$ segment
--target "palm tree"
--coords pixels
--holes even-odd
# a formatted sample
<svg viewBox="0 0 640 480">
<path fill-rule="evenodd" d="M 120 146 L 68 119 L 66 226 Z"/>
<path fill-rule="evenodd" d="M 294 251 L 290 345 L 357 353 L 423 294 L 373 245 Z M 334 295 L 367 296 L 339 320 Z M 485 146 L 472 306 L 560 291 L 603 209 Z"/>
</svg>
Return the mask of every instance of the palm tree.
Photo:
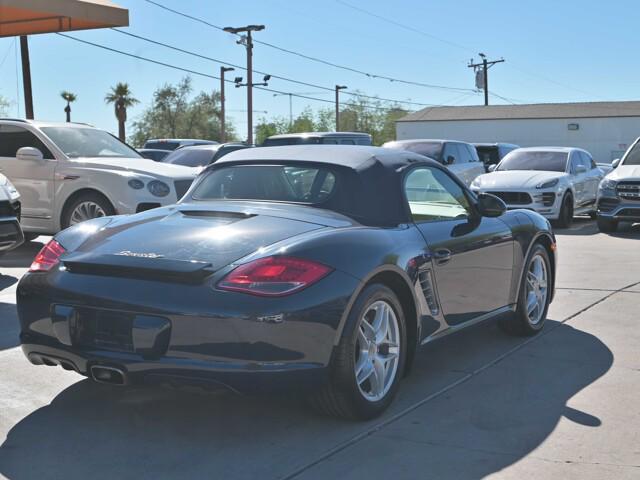
<svg viewBox="0 0 640 480">
<path fill-rule="evenodd" d="M 115 87 L 112 87 L 105 97 L 105 101 L 107 104 L 114 103 L 115 115 L 118 121 L 119 127 L 119 133 L 118 135 L 121 141 L 125 141 L 125 125 L 127 118 L 127 108 L 139 103 L 139 100 L 132 96 L 132 94 L 127 83 L 118 82 Z"/>
<path fill-rule="evenodd" d="M 71 108 L 70 104 L 76 100 L 77 98 L 76 94 L 72 93 L 68 91 L 62 91 L 60 95 L 67 103 L 67 104 L 64 110 L 66 114 L 66 120 L 67 122 L 71 122 Z"/>
</svg>

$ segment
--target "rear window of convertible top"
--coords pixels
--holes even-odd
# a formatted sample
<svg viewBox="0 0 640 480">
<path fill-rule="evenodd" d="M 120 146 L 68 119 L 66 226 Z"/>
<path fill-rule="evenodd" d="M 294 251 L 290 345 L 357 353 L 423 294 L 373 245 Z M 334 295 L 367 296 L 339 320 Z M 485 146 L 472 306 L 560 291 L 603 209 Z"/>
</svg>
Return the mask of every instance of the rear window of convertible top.
<svg viewBox="0 0 640 480">
<path fill-rule="evenodd" d="M 319 167 L 314 167 L 268 164 L 270 165 L 236 165 L 215 169 L 206 175 L 193 192 L 193 198 L 197 200 L 211 200 L 230 199 L 272 201 L 315 204 L 322 203 L 330 197 L 336 188 L 336 176 L 331 170 Z"/>
</svg>

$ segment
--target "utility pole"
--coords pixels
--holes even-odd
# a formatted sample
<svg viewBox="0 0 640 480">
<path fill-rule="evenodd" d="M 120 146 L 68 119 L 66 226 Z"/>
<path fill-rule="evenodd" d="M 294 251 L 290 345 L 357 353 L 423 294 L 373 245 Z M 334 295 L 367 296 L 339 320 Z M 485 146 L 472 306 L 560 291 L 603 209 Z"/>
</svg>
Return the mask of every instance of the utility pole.
<svg viewBox="0 0 640 480">
<path fill-rule="evenodd" d="M 289 123 L 290 129 L 293 125 L 293 115 L 292 100 L 293 96 L 316 95 L 321 94 L 325 94 L 325 91 L 318 91 L 316 92 L 302 92 L 274 93 L 272 97 L 277 97 L 287 95 L 289 98 Z"/>
<path fill-rule="evenodd" d="M 264 83 L 253 84 L 252 57 L 253 51 L 252 32 L 264 30 L 265 25 L 249 25 L 242 27 L 225 27 L 223 30 L 229 33 L 236 34 L 246 33 L 246 35 L 240 35 L 240 39 L 236 43 L 246 46 L 247 58 L 247 84 L 240 84 L 242 80 L 240 76 L 240 82 L 236 81 L 236 87 L 247 86 L 247 113 L 248 127 L 247 144 L 253 144 L 253 108 L 252 87 L 258 85 L 267 85 L 267 81 L 269 76 L 265 76 Z"/>
<path fill-rule="evenodd" d="M 340 131 L 339 116 L 340 116 L 339 95 L 339 91 L 347 88 L 347 86 L 341 85 L 335 85 L 335 114 L 336 132 Z"/>
<path fill-rule="evenodd" d="M 477 75 L 480 72 L 482 86 L 479 85 L 478 77 L 476 77 L 476 87 L 481 88 L 484 92 L 484 105 L 487 106 L 489 105 L 488 73 L 488 69 L 495 64 L 504 62 L 505 60 L 502 58 L 498 60 L 488 61 L 485 54 L 481 53 L 479 55 L 482 60 L 480 63 L 474 63 L 474 59 L 471 59 L 468 68 L 473 68 Z M 478 69 L 481 69 L 479 72 Z"/>
<path fill-rule="evenodd" d="M 221 125 L 220 140 L 221 144 L 226 142 L 226 126 L 225 103 L 226 100 L 225 95 L 225 73 L 234 70 L 234 68 L 221 66 L 220 69 L 220 81 L 221 79 L 220 92 L 221 104 L 220 117 Z"/>
<path fill-rule="evenodd" d="M 32 90 L 29 53 L 27 36 L 20 36 L 21 57 L 22 67 L 23 86 L 24 94 L 26 118 L 29 119 L 34 119 L 33 99 Z"/>
<path fill-rule="evenodd" d="M 293 93 L 274 93 L 272 97 L 276 97 L 286 95 L 289 97 L 289 128 L 291 128 L 293 124 L 293 120 L 292 101 Z"/>
</svg>

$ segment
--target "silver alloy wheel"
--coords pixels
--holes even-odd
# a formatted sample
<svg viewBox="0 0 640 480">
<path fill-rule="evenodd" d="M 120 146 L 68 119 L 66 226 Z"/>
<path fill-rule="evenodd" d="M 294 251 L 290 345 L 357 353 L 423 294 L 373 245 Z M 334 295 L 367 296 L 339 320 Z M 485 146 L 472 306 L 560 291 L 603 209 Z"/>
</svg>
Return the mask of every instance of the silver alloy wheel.
<svg viewBox="0 0 640 480">
<path fill-rule="evenodd" d="M 106 213 L 102 207 L 98 204 L 92 201 L 85 201 L 78 204 L 72 212 L 70 218 L 69 224 L 72 225 L 95 218 L 102 217 L 106 216 Z"/>
<path fill-rule="evenodd" d="M 548 283 L 547 266 L 541 254 L 536 254 L 531 260 L 528 268 L 526 281 L 526 304 L 527 314 L 530 324 L 536 325 L 542 321 L 542 317 L 544 313 L 547 301 L 548 293 Z"/>
<path fill-rule="evenodd" d="M 396 313 L 390 304 L 385 301 L 380 300 L 371 304 L 361 318 L 358 327 L 355 356 L 355 375 L 359 390 L 368 401 L 378 401 L 386 395 L 395 380 L 400 356 L 400 332 Z"/>
</svg>

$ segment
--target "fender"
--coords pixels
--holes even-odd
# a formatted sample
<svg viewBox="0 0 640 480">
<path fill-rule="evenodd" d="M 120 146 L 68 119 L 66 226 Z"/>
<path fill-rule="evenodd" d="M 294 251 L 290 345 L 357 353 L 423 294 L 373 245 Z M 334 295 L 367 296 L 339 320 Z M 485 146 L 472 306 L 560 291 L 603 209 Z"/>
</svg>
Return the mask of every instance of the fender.
<svg viewBox="0 0 640 480">
<path fill-rule="evenodd" d="M 524 257 L 525 261 L 529 256 L 535 244 L 544 236 L 553 246 L 556 243 L 554 238 L 549 232 L 543 231 L 538 231 L 529 244 Z M 550 302 L 552 301 L 555 293 L 556 253 L 552 252 L 553 256 L 549 259 L 552 265 L 553 275 L 550 275 L 551 289 L 551 297 Z M 516 287 L 515 296 L 512 300 L 514 304 L 517 303 L 519 296 L 521 287 L 523 283 L 526 268 L 525 267 L 525 262 L 522 263 L 518 283 Z"/>
<path fill-rule="evenodd" d="M 56 174 L 56 179 L 53 217 L 55 232 L 61 231 L 62 215 L 66 204 L 71 197 L 78 192 L 84 190 L 92 190 L 102 195 L 109 200 L 117 211 L 117 202 L 114 201 L 103 186 L 92 183 L 86 177 L 71 175 L 64 175 L 65 179 L 59 178 Z"/>
<path fill-rule="evenodd" d="M 373 270 L 364 278 L 360 282 L 357 288 L 355 289 L 350 298 L 340 320 L 339 326 L 336 332 L 336 337 L 334 341 L 334 346 L 337 346 L 340 340 L 348 318 L 354 303 L 362 291 L 370 282 L 374 277 L 382 273 L 392 273 L 400 277 L 408 289 L 411 293 L 411 299 L 415 310 L 417 314 L 415 319 L 413 319 L 416 325 L 417 331 L 415 348 L 419 344 L 421 324 L 419 320 L 419 315 L 420 309 L 419 304 L 415 295 L 414 287 L 414 283 L 406 272 L 397 265 L 389 264 L 378 266 Z"/>
</svg>

